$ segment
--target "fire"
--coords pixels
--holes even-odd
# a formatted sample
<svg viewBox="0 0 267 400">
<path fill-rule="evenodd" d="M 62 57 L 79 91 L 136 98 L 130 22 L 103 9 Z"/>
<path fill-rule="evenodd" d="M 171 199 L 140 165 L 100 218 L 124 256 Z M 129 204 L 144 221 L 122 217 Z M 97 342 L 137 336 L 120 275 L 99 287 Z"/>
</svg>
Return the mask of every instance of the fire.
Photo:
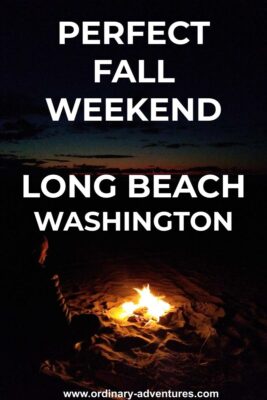
<svg viewBox="0 0 267 400">
<path fill-rule="evenodd" d="M 115 319 L 120 320 L 126 320 L 132 317 L 140 317 L 144 320 L 149 321 L 159 321 L 159 318 L 169 312 L 172 308 L 170 304 L 163 300 L 164 296 L 157 296 L 153 295 L 150 289 L 149 284 L 148 284 L 141 289 L 135 288 L 134 289 L 139 295 L 137 303 L 132 301 L 125 302 L 118 307 L 113 308 L 110 312 L 110 316 Z"/>
</svg>

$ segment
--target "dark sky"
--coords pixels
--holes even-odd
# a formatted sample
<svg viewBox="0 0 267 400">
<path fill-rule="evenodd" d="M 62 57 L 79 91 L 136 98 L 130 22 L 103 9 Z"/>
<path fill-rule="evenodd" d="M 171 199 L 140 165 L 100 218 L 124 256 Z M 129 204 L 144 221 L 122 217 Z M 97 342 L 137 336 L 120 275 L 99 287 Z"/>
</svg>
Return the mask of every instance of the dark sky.
<svg viewBox="0 0 267 400">
<path fill-rule="evenodd" d="M 168 169 L 207 169 L 213 167 L 224 169 L 238 169 L 261 172 L 266 171 L 266 65 L 264 61 L 266 49 L 265 28 L 266 24 L 264 2 L 197 0 L 150 1 L 79 0 L 75 1 L 14 1 L 2 7 L 1 58 L 1 93 L 0 126 L 1 166 L 16 169 L 27 165 L 34 168 L 65 167 L 82 170 L 115 168 Z M 74 123 L 64 121 L 52 123 L 45 101 L 45 97 L 73 99 L 77 97 L 133 97 L 137 99 L 144 97 L 176 97 L 183 101 L 189 98 L 210 97 L 219 100 L 223 109 L 219 119 L 213 122 L 189 122 L 182 118 L 179 122 L 155 123 L 136 121 L 132 123 L 85 123 L 79 120 Z M 171 43 L 164 46 L 147 46 L 145 38 L 138 38 L 134 46 L 118 45 L 82 46 L 80 35 L 63 46 L 58 45 L 58 25 L 60 20 L 70 20 L 79 24 L 83 21 L 117 21 L 124 24 L 128 21 L 166 21 L 167 25 L 179 20 L 188 21 L 210 21 L 211 25 L 205 32 L 203 47 L 196 45 L 194 31 L 189 32 L 190 44 L 183 46 L 177 46 Z M 167 76 L 175 76 L 175 84 L 131 84 L 125 80 L 112 85 L 107 77 L 101 84 L 93 84 L 93 60 L 98 59 L 112 59 L 115 65 L 121 59 L 127 59 L 136 73 L 136 60 L 145 59 L 148 75 L 156 74 L 156 60 L 165 59 Z"/>
</svg>

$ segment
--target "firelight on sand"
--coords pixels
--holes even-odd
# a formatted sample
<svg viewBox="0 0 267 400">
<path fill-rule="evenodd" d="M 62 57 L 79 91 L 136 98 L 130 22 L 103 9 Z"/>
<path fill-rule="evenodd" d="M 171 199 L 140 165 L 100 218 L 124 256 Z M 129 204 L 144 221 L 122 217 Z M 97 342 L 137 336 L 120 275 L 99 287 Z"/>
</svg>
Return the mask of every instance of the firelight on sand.
<svg viewBox="0 0 267 400">
<path fill-rule="evenodd" d="M 172 306 L 170 304 L 163 300 L 164 296 L 157 296 L 153 295 L 150 289 L 149 284 L 148 284 L 141 289 L 135 288 L 133 289 L 138 293 L 139 297 L 137 302 L 130 301 L 122 303 L 121 305 L 110 310 L 110 316 L 114 319 L 118 320 L 125 321 L 132 317 L 140 318 L 149 322 L 152 321 L 157 321 L 158 323 L 160 317 L 164 315 L 171 310 Z"/>
</svg>

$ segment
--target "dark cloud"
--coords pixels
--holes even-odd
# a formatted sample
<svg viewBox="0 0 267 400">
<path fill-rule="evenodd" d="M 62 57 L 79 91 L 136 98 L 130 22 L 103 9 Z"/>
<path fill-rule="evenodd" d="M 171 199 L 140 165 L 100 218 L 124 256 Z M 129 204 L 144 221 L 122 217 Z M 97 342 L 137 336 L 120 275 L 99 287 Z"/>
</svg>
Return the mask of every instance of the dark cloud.
<svg viewBox="0 0 267 400">
<path fill-rule="evenodd" d="M 45 160 L 45 161 L 49 161 L 63 163 L 69 162 L 69 160 L 60 159 L 52 158 L 48 158 L 46 159 Z"/>
<path fill-rule="evenodd" d="M 186 169 L 180 171 L 183 173 L 208 173 L 206 172 L 218 173 L 222 172 L 222 169 L 216 166 L 196 166 Z"/>
<path fill-rule="evenodd" d="M 79 164 L 74 164 L 73 169 L 77 171 L 78 172 L 100 173 L 105 171 L 106 170 L 106 166 L 104 165 L 97 165 Z"/>
<path fill-rule="evenodd" d="M 22 163 L 22 165 L 30 164 L 36 166 L 42 165 L 46 163 L 46 161 L 42 160 L 38 160 L 35 158 L 22 158 L 18 160 Z"/>
<path fill-rule="evenodd" d="M 173 148 L 188 147 L 197 147 L 198 145 L 193 144 L 179 143 L 171 144 L 167 144 L 167 142 L 162 140 L 159 140 L 161 141 L 149 143 L 145 145 L 141 146 L 144 148 L 153 148 L 158 147 Z"/>
<path fill-rule="evenodd" d="M 37 168 L 41 165 L 45 164 L 45 161 L 41 160 L 37 160 L 36 158 L 20 158 L 12 154 L 1 154 L 0 157 L 0 168 L 3 169 L 20 170 L 24 168 Z"/>
<path fill-rule="evenodd" d="M 17 157 L 16 153 L 15 155 L 14 152 L 10 152 L 12 153 L 6 153 L 0 154 L 0 158 L 2 159 L 9 158 L 13 159 L 12 158 L 16 159 Z"/>
<path fill-rule="evenodd" d="M 228 148 L 233 147 L 244 146 L 247 144 L 240 142 L 218 142 L 205 144 L 183 143 L 174 143 L 168 144 L 167 145 L 165 141 L 159 141 L 156 143 L 150 143 L 143 146 L 143 148 L 158 147 L 163 147 L 171 149 L 178 149 L 186 147 L 191 147 L 195 148 L 203 146 L 203 147 L 208 146 L 208 147 L 221 148 Z"/>
<path fill-rule="evenodd" d="M 20 158 L 13 154 L 0 154 L 0 173 L 9 174 L 16 174 L 17 172 L 24 173 L 32 173 L 44 175 L 51 173 L 70 174 L 85 174 L 83 173 L 96 174 L 107 173 L 117 175 L 124 174 L 128 175 L 131 174 L 165 174 L 180 175 L 184 174 L 193 175 L 201 175 L 209 173 L 219 174 L 226 173 L 243 173 L 245 171 L 234 167 L 226 169 L 223 169 L 217 166 L 213 165 L 196 166 L 185 169 L 177 168 L 163 168 L 158 166 L 150 165 L 146 168 L 125 168 L 123 169 L 114 167 L 110 168 L 103 164 L 97 165 L 82 163 L 84 164 L 75 164 L 71 167 L 63 166 L 59 164 L 51 167 L 45 165 L 47 160 L 38 160 L 34 158 Z M 55 161 L 61 162 L 60 161 L 55 159 Z"/>
<path fill-rule="evenodd" d="M 38 136 L 45 128 L 44 126 L 34 124 L 24 119 L 20 119 L 16 120 L 12 120 L 3 122 L 0 128 L 0 141 L 9 142 L 15 142 L 26 139 L 36 139 Z"/>
<path fill-rule="evenodd" d="M 157 143 L 148 143 L 150 144 L 147 144 L 141 147 L 145 148 L 150 148 L 157 147 L 161 146 Z"/>
<path fill-rule="evenodd" d="M 166 168 L 151 165 L 145 168 L 123 168 L 125 169 L 117 168 L 111 168 L 103 165 L 79 164 L 75 164 L 70 168 L 49 168 L 50 171 L 54 169 L 60 169 L 61 172 L 65 170 L 67 174 L 74 173 L 92 173 L 99 174 L 103 173 L 118 174 L 165 174 L 165 173 L 177 175 L 186 174 L 193 174 L 215 173 L 219 174 L 225 172 L 225 171 L 215 166 L 198 166 L 186 169 Z"/>
<path fill-rule="evenodd" d="M 175 149 L 177 149 L 185 147 L 199 147 L 199 145 L 198 144 L 188 143 L 175 143 L 171 144 L 165 145 L 166 148 Z"/>
<path fill-rule="evenodd" d="M 208 146 L 218 148 L 228 148 L 233 147 L 244 146 L 247 144 L 240 142 L 215 142 L 217 143 L 212 143 L 208 144 Z"/>
<path fill-rule="evenodd" d="M 75 154 L 55 154 L 55 157 L 64 157 L 75 158 L 94 159 L 117 159 L 128 158 L 132 158 L 136 156 L 131 155 L 127 155 L 109 154 L 101 154 L 93 155 Z"/>
<path fill-rule="evenodd" d="M 173 168 L 167 169 L 169 168 L 162 168 L 158 166 L 150 166 L 147 168 L 131 168 L 120 170 L 120 173 L 129 174 L 165 174 L 180 175 L 184 174 L 193 175 L 199 175 L 209 173 L 219 174 L 226 173 L 231 173 L 231 172 L 235 173 L 239 172 L 234 168 L 226 170 L 220 168 L 216 166 L 196 166 L 191 168 L 185 169 Z"/>
</svg>

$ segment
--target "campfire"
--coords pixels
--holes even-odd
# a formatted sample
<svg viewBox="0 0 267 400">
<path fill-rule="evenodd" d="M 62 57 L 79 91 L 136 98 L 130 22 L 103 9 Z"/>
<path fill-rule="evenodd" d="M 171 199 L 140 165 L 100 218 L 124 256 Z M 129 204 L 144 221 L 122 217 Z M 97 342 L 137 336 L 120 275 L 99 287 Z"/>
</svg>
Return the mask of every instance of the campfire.
<svg viewBox="0 0 267 400">
<path fill-rule="evenodd" d="M 137 301 L 128 301 L 121 304 L 120 306 L 112 308 L 109 312 L 109 316 L 114 319 L 123 322 L 129 321 L 130 322 L 139 322 L 143 323 L 158 322 L 160 318 L 169 312 L 173 308 L 170 304 L 163 300 L 164 296 L 156 296 L 151 292 L 149 284 L 148 284 L 141 289 L 135 288 L 133 289 L 138 293 L 138 297 Z"/>
</svg>

